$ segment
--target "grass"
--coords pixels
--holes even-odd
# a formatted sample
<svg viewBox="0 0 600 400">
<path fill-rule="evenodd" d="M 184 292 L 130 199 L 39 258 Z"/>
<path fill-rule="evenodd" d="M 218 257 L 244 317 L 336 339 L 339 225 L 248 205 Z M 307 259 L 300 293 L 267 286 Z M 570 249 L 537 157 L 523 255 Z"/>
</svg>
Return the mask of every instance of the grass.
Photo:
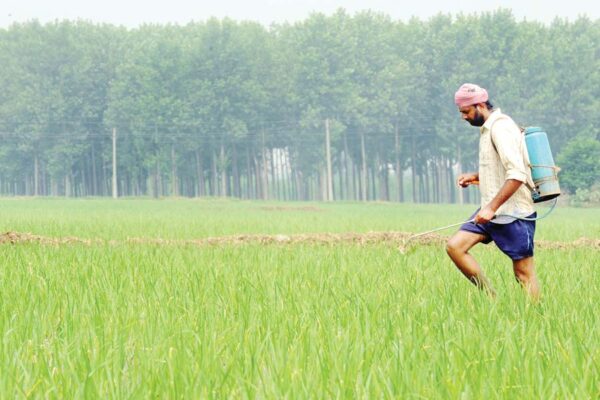
<svg viewBox="0 0 600 400">
<path fill-rule="evenodd" d="M 124 239 L 128 237 L 144 237 L 169 239 L 187 239 L 248 233 L 276 234 L 281 233 L 394 231 L 420 232 L 468 219 L 476 205 L 422 205 L 387 203 L 268 203 L 231 200 L 129 200 L 85 199 L 75 200 L 53 199 L 0 199 L 0 231 L 16 231 L 56 237 L 75 236 L 85 238 Z M 570 241 L 581 237 L 600 238 L 600 209 L 556 208 L 549 218 L 539 221 L 536 235 L 537 239 L 557 241 Z"/>
<path fill-rule="evenodd" d="M 541 304 L 531 305 L 513 279 L 509 261 L 491 245 L 474 249 L 500 295 L 495 301 L 481 295 L 457 272 L 441 248 L 425 245 L 403 257 L 390 246 L 256 245 L 201 247 L 140 244 L 46 246 L 37 244 L 0 245 L 0 398 L 324 398 L 597 398 L 600 394 L 600 323 L 597 310 L 600 299 L 599 251 L 595 249 L 544 250 L 535 255 L 544 292 Z M 132 236 L 190 238 L 241 232 L 266 233 L 427 229 L 462 218 L 469 207 L 372 204 L 309 204 L 322 210 L 266 210 L 262 207 L 303 207 L 307 205 L 224 201 L 4 200 L 0 202 L 2 229 L 58 236 L 121 238 Z M 598 210 L 562 209 L 539 225 L 545 239 L 554 240 L 558 233 L 547 229 L 577 217 L 579 223 L 563 226 L 561 238 L 598 237 Z"/>
</svg>

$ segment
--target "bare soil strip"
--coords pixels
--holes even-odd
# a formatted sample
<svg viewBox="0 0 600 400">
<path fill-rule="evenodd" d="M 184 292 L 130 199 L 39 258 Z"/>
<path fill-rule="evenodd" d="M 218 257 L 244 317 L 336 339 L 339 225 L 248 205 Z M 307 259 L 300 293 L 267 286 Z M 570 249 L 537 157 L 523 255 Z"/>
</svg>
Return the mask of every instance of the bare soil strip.
<svg viewBox="0 0 600 400">
<path fill-rule="evenodd" d="M 100 239 L 86 239 L 74 237 L 49 237 L 36 235 L 27 233 L 14 232 L 11 231 L 0 234 L 0 244 L 37 243 L 47 245 L 79 244 L 85 244 L 87 245 L 104 243 L 104 241 Z"/>
<path fill-rule="evenodd" d="M 312 206 L 295 207 L 273 206 L 263 206 L 265 207 L 260 207 L 258 208 L 264 211 L 296 211 L 315 212 L 319 212 L 326 211 L 323 209 L 318 207 Z"/>
<path fill-rule="evenodd" d="M 36 235 L 28 233 L 7 232 L 0 235 L 0 244 L 36 243 L 46 245 L 82 244 L 87 245 L 110 244 L 114 245 L 123 243 L 165 245 L 221 246 L 226 245 L 242 245 L 246 244 L 285 245 L 301 244 L 318 245 L 353 244 L 361 246 L 382 244 L 386 245 L 403 247 L 414 233 L 400 232 L 335 233 L 298 234 L 294 235 L 269 235 L 251 234 L 201 238 L 203 239 L 187 239 L 133 238 L 121 240 L 86 239 L 75 237 L 49 237 Z M 595 239 L 583 237 L 570 242 L 542 241 L 536 241 L 536 247 L 546 249 L 565 249 L 584 248 L 600 250 L 600 239 Z M 421 245 L 443 245 L 448 237 L 432 234 L 417 238 L 407 243 L 410 247 Z"/>
</svg>

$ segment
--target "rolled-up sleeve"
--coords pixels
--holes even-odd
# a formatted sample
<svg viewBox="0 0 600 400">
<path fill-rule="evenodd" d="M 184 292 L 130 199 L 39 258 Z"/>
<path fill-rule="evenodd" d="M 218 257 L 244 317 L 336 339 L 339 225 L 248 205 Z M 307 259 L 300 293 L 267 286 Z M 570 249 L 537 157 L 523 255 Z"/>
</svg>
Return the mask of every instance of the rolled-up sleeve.
<svg viewBox="0 0 600 400">
<path fill-rule="evenodd" d="M 519 129 L 512 121 L 506 120 L 498 120 L 494 125 L 491 133 L 491 137 L 498 154 L 506 172 L 505 177 L 506 180 L 513 179 L 521 182 L 526 183 L 528 178 L 526 162 L 524 158 L 524 140 L 523 135 Z"/>
</svg>

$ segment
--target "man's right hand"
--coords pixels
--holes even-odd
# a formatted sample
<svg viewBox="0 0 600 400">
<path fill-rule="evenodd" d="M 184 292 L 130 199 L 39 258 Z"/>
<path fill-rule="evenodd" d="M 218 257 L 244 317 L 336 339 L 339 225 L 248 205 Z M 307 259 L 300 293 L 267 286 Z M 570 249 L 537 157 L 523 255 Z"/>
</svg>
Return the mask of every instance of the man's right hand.
<svg viewBox="0 0 600 400">
<path fill-rule="evenodd" d="M 460 187 L 465 188 L 472 184 L 478 184 L 479 182 L 479 178 L 478 173 L 466 173 L 468 174 L 463 174 L 459 175 L 457 182 Z"/>
</svg>

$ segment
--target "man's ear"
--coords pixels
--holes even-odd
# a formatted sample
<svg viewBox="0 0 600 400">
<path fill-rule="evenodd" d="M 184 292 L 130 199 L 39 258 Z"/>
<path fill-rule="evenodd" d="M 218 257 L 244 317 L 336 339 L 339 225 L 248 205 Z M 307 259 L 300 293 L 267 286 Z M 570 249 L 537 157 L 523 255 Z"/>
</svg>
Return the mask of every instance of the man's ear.
<svg viewBox="0 0 600 400">
<path fill-rule="evenodd" d="M 490 111 L 485 103 L 479 103 L 474 105 L 477 111 L 481 114 L 486 115 L 486 113 L 490 112 Z"/>
</svg>

